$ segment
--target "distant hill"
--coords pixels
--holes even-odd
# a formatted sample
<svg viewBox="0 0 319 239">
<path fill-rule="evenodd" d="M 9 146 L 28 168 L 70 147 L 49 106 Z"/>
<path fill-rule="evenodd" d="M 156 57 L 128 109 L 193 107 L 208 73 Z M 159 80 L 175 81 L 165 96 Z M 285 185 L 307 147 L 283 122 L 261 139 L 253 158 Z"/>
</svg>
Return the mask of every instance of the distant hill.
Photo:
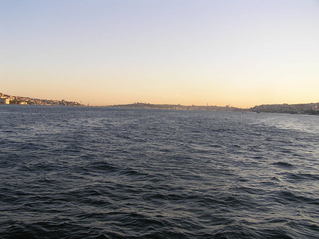
<svg viewBox="0 0 319 239">
<path fill-rule="evenodd" d="M 68 101 L 62 100 L 56 100 L 40 99 L 27 97 L 15 96 L 8 95 L 1 93 L 0 94 L 0 104 L 11 104 L 30 105 L 51 105 L 70 106 L 81 106 L 81 104 L 77 102 Z"/>
<path fill-rule="evenodd" d="M 249 109 L 246 109 L 229 106 L 199 106 L 193 105 L 189 106 L 177 104 L 159 104 L 141 103 L 137 102 L 132 104 L 114 105 L 107 107 L 118 108 L 147 109 L 153 109 L 176 110 L 195 110 L 218 111 L 242 111 L 240 112 L 249 111 L 256 112 L 279 113 L 302 114 L 306 114 L 319 115 L 319 103 L 297 104 L 267 104 L 255 106 Z M 84 106 L 77 102 L 61 100 L 54 100 L 31 98 L 29 97 L 13 96 L 1 93 L 0 94 L 0 104 L 9 104 L 32 105 L 39 105 L 74 106 Z"/>
<path fill-rule="evenodd" d="M 111 106 L 109 107 L 122 108 L 131 108 L 150 109 L 157 109 L 176 110 L 215 110 L 234 111 L 243 111 L 244 109 L 228 106 L 197 106 L 193 105 L 191 106 L 168 104 L 159 104 L 141 103 L 132 103 L 134 104 L 116 105 Z"/>
<path fill-rule="evenodd" d="M 188 106 L 183 105 L 165 104 L 161 104 L 139 103 L 132 103 L 134 104 L 115 105 L 109 107 L 122 108 L 148 109 L 155 109 L 178 110 L 197 110 L 218 111 L 216 110 L 223 111 L 247 111 L 258 112 L 279 113 L 302 114 L 306 114 L 319 115 L 319 103 L 299 104 L 277 104 L 263 105 L 255 106 L 249 109 L 246 109 L 228 106 L 194 106 L 196 105 Z"/>
<path fill-rule="evenodd" d="M 282 113 L 301 114 L 308 114 L 319 115 L 319 103 L 310 103 L 308 104 L 277 104 L 261 105 L 253 107 L 249 110 L 256 112 L 263 112 L 278 113 Z"/>
</svg>

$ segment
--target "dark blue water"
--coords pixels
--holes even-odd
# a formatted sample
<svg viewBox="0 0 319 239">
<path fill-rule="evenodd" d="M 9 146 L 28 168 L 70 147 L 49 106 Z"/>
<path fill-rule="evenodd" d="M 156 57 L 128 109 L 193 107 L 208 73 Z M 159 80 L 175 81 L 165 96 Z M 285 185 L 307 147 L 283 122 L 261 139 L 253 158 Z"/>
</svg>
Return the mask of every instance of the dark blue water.
<svg viewBox="0 0 319 239">
<path fill-rule="evenodd" d="M 255 238 L 319 238 L 319 117 L 302 115 L 213 112 L 109 109 L 101 108 L 80 108 L 9 106 L 0 106 L 0 238 L 138 238 Z"/>
</svg>

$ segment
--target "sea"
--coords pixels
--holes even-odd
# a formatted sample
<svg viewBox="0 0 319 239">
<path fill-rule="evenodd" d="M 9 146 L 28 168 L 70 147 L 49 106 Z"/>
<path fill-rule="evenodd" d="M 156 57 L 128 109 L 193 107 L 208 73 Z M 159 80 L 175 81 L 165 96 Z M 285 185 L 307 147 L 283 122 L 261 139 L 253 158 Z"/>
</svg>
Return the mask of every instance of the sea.
<svg viewBox="0 0 319 239">
<path fill-rule="evenodd" d="M 20 106 L 1 105 L 0 113 L 0 239 L 105 239 L 133 238 L 166 239 L 174 238 L 189 239 L 251 239 L 319 239 L 319 116 L 244 112 L 155 110 L 151 109 L 128 109 L 92 107 Z"/>
</svg>

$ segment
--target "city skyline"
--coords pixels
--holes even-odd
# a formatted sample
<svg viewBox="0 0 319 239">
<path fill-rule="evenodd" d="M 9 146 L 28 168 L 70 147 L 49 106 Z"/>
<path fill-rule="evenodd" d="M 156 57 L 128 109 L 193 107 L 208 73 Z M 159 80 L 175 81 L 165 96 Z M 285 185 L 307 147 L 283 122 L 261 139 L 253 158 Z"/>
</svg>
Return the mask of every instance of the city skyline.
<svg viewBox="0 0 319 239">
<path fill-rule="evenodd" d="M 102 1 L 98 0 L 88 1 L 13 1 L 0 2 L 0 43 L 1 47 L 0 68 L 1 87 L 0 91 L 12 95 L 54 99 L 66 99 L 92 105 L 107 105 L 146 102 L 157 104 L 210 105 L 231 105 L 237 107 L 250 107 L 261 104 L 287 103 L 291 104 L 318 102 L 319 76 L 319 2 L 314 0 L 300 1 L 295 0 L 263 1 L 244 0 L 220 1 L 192 1 L 188 0 L 158 1 Z"/>
</svg>

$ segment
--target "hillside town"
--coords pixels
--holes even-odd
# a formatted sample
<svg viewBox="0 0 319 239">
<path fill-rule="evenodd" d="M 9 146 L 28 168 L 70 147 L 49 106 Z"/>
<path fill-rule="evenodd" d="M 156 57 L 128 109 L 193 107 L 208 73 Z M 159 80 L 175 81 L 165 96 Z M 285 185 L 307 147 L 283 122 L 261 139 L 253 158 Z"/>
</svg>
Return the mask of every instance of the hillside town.
<svg viewBox="0 0 319 239">
<path fill-rule="evenodd" d="M 13 96 L 0 93 L 0 104 L 10 105 L 8 104 L 15 105 L 51 105 L 70 106 L 81 106 L 81 104 L 77 102 L 68 101 L 62 100 L 54 100 L 40 99 L 27 97 Z"/>
</svg>

